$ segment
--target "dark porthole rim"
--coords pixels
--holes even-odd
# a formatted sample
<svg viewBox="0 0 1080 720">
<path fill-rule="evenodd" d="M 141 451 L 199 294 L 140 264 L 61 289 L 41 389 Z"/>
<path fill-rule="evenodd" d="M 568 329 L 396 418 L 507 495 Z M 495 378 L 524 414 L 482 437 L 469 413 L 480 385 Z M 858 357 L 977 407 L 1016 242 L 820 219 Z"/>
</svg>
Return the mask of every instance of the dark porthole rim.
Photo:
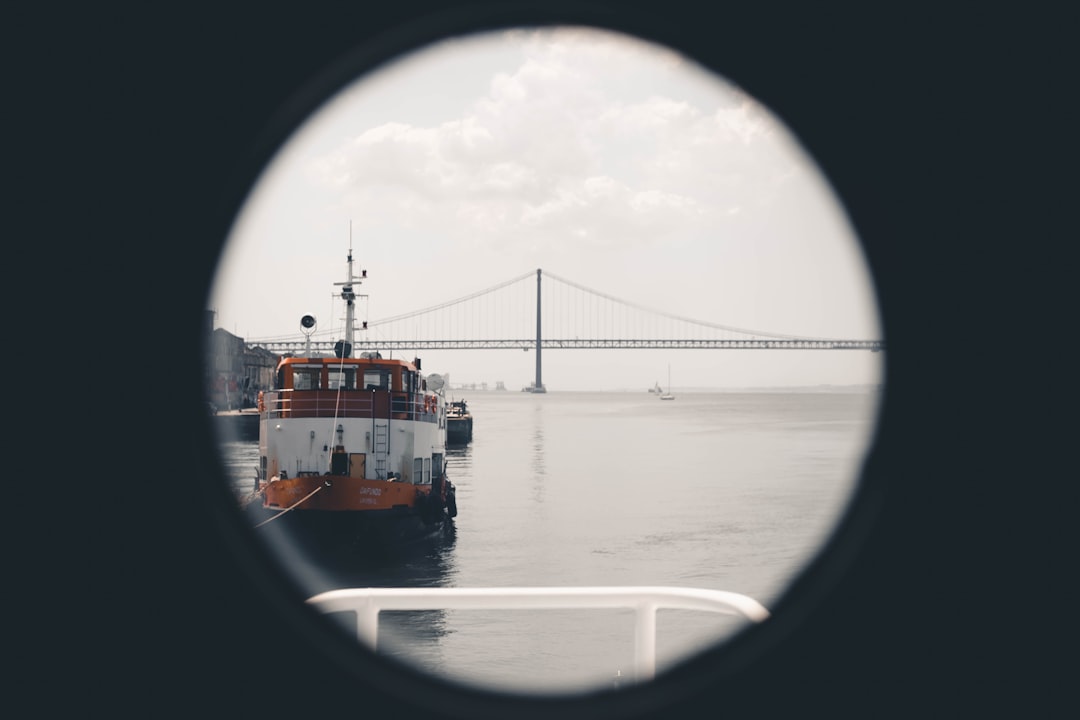
<svg viewBox="0 0 1080 720">
<path fill-rule="evenodd" d="M 560 695 L 504 694 L 446 681 L 366 650 L 327 619 L 303 603 L 303 592 L 273 559 L 266 546 L 253 537 L 229 492 L 217 438 L 207 413 L 201 439 L 215 465 L 204 474 L 208 500 L 231 553 L 294 632 L 360 682 L 377 684 L 407 704 L 464 717 L 546 717 L 556 710 L 567 717 L 614 717 L 648 711 L 733 679 L 778 646 L 798 625 L 811 615 L 849 565 L 878 513 L 885 481 L 879 454 L 889 412 L 891 364 L 883 360 L 883 386 L 865 456 L 854 490 L 829 537 L 770 609 L 772 617 L 660 674 L 649 683 L 616 691 Z M 511 3 L 500 7 L 472 9 L 419 18 L 350 53 L 294 94 L 254 140 L 254 161 L 234 180 L 239 209 L 276 151 L 330 99 L 345 88 L 398 59 L 442 40 L 522 27 L 577 25 L 625 34 L 678 51 L 714 73 L 718 71 L 679 44 L 677 32 L 663 32 L 663 25 L 651 25 L 648 18 L 624 12 L 613 15 L 604 3 L 578 7 L 521 8 Z M 874 283 L 879 322 L 887 338 L 881 297 Z M 217 266 L 209 268 L 203 286 L 209 292 Z M 219 259 L 229 233 L 226 227 L 219 238 Z M 843 205 L 843 198 L 832 188 L 836 200 Z M 865 265 L 873 280 L 872 263 Z M 868 250 L 859 239 L 864 258 Z"/>
</svg>

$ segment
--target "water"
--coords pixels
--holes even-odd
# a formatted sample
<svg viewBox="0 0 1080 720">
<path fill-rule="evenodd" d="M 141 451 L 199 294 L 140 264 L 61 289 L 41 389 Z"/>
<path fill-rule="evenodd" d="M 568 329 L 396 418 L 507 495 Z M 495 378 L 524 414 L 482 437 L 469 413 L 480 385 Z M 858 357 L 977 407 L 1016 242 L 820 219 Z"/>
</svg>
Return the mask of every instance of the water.
<svg viewBox="0 0 1080 720">
<path fill-rule="evenodd" d="M 675 401 L 663 402 L 651 393 L 460 392 L 474 416 L 474 439 L 467 447 L 449 449 L 449 473 L 457 488 L 458 513 L 453 534 L 393 558 L 363 557 L 350 566 L 323 566 L 311 558 L 291 556 L 281 539 L 270 540 L 286 566 L 312 594 L 336 587 L 364 586 L 677 585 L 725 590 L 749 595 L 769 607 L 825 540 L 849 500 L 873 426 L 879 396 L 871 392 L 679 392 Z M 482 688 L 529 693 L 564 693 L 610 687 L 617 672 L 632 674 L 633 618 L 630 611 L 473 611 L 384 612 L 380 628 L 380 651 L 444 677 Z M 742 625 L 735 618 L 691 611 L 660 611 L 657 626 L 657 671 L 732 636 Z M 227 443 L 226 452 L 239 497 L 251 492 L 258 443 Z"/>
</svg>

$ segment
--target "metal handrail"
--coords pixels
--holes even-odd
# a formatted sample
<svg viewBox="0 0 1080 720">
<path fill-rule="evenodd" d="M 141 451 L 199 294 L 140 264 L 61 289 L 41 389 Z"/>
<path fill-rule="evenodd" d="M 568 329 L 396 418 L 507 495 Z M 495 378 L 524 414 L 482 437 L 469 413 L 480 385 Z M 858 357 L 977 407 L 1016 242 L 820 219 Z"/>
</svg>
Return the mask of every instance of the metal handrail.
<svg viewBox="0 0 1080 720">
<path fill-rule="evenodd" d="M 327 413 L 336 412 L 339 417 L 356 417 L 369 418 L 374 410 L 375 404 L 369 392 L 352 390 L 346 391 L 340 395 L 331 391 L 323 391 L 301 400 L 294 400 L 294 390 L 278 390 L 264 394 L 266 417 L 272 419 L 280 417 L 321 417 Z M 396 414 L 407 414 L 411 416 L 423 417 L 427 414 L 422 396 L 417 396 L 409 401 L 405 393 L 395 391 L 391 396 L 390 412 Z M 298 391 L 306 394 L 311 391 Z"/>
<path fill-rule="evenodd" d="M 770 613 L 754 599 L 737 593 L 699 588 L 663 586 L 622 586 L 618 587 L 500 587 L 454 588 L 351 588 L 328 591 L 309 598 L 307 602 L 325 613 L 352 611 L 356 614 L 358 638 L 373 650 L 376 648 L 379 614 L 381 610 L 486 609 L 554 609 L 629 608 L 635 611 L 634 669 L 637 681 L 649 680 L 655 676 L 656 654 L 656 612 L 660 609 L 695 610 L 742 616 L 754 622 L 763 622 Z"/>
</svg>

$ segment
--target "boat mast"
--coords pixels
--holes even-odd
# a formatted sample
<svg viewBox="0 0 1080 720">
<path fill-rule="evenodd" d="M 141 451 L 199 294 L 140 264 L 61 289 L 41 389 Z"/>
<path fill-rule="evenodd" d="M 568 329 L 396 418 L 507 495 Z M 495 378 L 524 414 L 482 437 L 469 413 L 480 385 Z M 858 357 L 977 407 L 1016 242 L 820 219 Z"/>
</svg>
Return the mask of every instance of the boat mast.
<svg viewBox="0 0 1080 720">
<path fill-rule="evenodd" d="M 347 276 L 345 281 L 333 284 L 343 287 L 340 295 L 345 303 L 346 309 L 344 346 L 341 350 L 340 357 L 352 357 L 355 335 L 355 301 L 357 296 L 353 288 L 353 282 L 359 284 L 367 275 L 366 270 L 362 270 L 359 276 L 353 275 L 353 263 L 351 229 L 350 221 L 350 245 L 347 260 Z"/>
</svg>

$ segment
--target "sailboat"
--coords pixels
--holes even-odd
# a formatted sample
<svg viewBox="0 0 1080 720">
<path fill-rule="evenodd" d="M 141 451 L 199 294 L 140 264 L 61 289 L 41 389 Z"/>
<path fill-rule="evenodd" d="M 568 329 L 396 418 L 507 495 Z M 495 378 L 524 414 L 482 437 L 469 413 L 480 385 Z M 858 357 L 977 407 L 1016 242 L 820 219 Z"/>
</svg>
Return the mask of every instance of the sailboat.
<svg viewBox="0 0 1080 720">
<path fill-rule="evenodd" d="M 671 391 L 670 368 L 669 364 L 668 371 L 668 387 L 667 391 L 660 394 L 660 400 L 673 400 L 674 396 Z"/>
</svg>

